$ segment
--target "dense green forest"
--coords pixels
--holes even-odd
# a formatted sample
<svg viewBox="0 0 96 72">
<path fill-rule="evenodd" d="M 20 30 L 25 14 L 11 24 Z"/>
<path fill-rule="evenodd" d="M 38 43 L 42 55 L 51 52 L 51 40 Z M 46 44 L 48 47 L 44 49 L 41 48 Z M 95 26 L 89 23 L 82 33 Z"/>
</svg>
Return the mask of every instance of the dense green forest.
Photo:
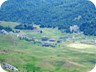
<svg viewBox="0 0 96 72">
<path fill-rule="evenodd" d="M 96 24 L 96 9 L 94 5 L 90 1 L 86 0 L 9 0 L 5 2 L 2 6 L 0 10 L 0 20 L 3 21 L 7 21 L 20 22 L 24 24 L 34 24 L 32 23 L 39 24 L 41 28 L 45 27 L 52 28 L 58 27 L 58 29 L 63 30 L 67 31 L 65 32 L 70 32 L 69 28 L 71 28 L 69 27 L 73 25 L 77 25 L 79 26 L 81 31 L 83 31 L 85 35 L 95 35 L 96 37 L 96 30 L 95 32 Z"/>
</svg>

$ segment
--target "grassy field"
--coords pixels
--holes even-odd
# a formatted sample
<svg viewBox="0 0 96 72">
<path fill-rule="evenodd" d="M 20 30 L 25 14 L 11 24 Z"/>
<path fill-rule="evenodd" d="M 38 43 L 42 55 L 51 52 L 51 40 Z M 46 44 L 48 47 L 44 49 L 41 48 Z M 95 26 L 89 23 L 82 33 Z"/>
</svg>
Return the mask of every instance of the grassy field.
<svg viewBox="0 0 96 72">
<path fill-rule="evenodd" d="M 95 43 L 94 45 L 85 44 L 81 44 L 80 41 L 85 40 L 90 40 L 96 38 L 91 36 L 90 37 L 82 35 L 75 39 L 71 39 L 67 41 L 64 41 L 60 44 L 55 47 L 44 47 L 41 45 L 34 44 L 33 42 L 28 42 L 24 40 L 21 40 L 16 37 L 16 35 L 10 35 L 12 34 L 6 35 L 0 34 L 0 63 L 8 63 L 18 68 L 19 70 L 19 72 L 87 72 L 91 70 L 94 66 L 96 63 L 96 47 Z M 62 33 L 57 29 L 53 29 L 43 28 L 44 29 L 38 28 L 44 31 L 43 32 L 42 34 L 36 33 L 32 31 L 23 31 L 25 30 L 21 31 L 29 37 L 35 37 L 39 39 L 42 37 L 49 37 L 57 39 L 62 36 L 68 36 L 72 34 Z M 19 23 L 6 22 L 2 22 L 0 25 L 6 26 L 10 26 L 10 27 L 14 28 L 15 25 Z M 13 71 L 8 71 L 11 72 Z"/>
</svg>

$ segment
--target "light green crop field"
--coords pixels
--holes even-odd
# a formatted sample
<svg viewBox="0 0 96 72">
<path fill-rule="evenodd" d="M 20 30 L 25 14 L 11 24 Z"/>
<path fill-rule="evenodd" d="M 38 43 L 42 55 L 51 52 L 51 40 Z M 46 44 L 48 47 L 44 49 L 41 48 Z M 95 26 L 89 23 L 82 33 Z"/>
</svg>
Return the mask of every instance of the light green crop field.
<svg viewBox="0 0 96 72">
<path fill-rule="evenodd" d="M 88 36 L 80 35 L 75 39 L 71 39 L 67 41 L 64 41 L 55 47 L 45 47 L 41 45 L 34 44 L 33 42 L 29 42 L 24 40 L 21 40 L 16 37 L 16 35 L 12 35 L 10 34 L 6 35 L 0 34 L 0 62 L 1 64 L 6 63 L 8 63 L 16 67 L 19 71 L 20 72 L 87 72 L 91 70 L 94 66 L 96 63 L 96 46 L 95 44 L 89 45 L 91 44 L 84 44 L 80 43 L 80 41 L 85 40 L 92 40 L 96 38 L 96 37 L 90 36 L 90 37 Z M 21 31 L 29 37 L 36 37 L 38 39 L 45 36 L 46 37 L 52 38 L 59 39 L 59 37 L 66 36 L 72 36 L 72 34 L 62 33 L 57 29 L 56 28 L 54 29 L 42 28 L 38 28 L 44 32 L 42 33 L 36 33 L 32 31 L 24 30 Z M 5 26 L 9 26 L 13 28 L 14 28 L 15 25 L 19 23 L 7 22 L 2 22 L 0 25 Z M 11 71 L 7 70 L 10 72 L 13 72 Z"/>
</svg>

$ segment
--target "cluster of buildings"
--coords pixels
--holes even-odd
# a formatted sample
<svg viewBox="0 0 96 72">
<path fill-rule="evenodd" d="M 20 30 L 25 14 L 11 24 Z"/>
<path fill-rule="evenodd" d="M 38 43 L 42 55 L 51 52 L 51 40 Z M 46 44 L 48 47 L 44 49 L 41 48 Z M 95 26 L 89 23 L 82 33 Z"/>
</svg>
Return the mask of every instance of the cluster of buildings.
<svg viewBox="0 0 96 72">
<path fill-rule="evenodd" d="M 34 42 L 34 44 L 40 45 L 46 47 L 55 47 L 59 44 L 63 42 L 61 41 L 67 41 L 73 38 L 70 36 L 60 37 L 59 39 L 47 37 L 43 37 L 39 38 L 33 37 L 30 38 L 25 35 L 21 34 L 17 34 L 17 36 L 20 40 L 24 40 L 30 42 Z"/>
</svg>

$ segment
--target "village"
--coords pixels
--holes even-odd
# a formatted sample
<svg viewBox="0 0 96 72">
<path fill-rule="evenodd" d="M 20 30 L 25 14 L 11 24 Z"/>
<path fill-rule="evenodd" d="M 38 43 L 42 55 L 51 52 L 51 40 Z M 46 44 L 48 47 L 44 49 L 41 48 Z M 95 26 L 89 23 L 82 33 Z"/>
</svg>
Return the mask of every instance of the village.
<svg viewBox="0 0 96 72">
<path fill-rule="evenodd" d="M 29 31 L 33 32 L 34 35 L 34 32 L 36 36 L 40 34 L 42 35 L 42 36 L 38 38 L 34 36 L 29 37 L 26 33 L 23 32 L 25 31 L 18 29 L 16 29 L 11 31 L 7 31 L 3 29 L 0 30 L 0 34 L 9 35 L 15 35 L 18 39 L 23 40 L 34 43 L 35 44 L 47 47 L 56 47 L 56 46 L 61 44 L 59 43 L 62 43 L 64 41 L 68 41 L 69 39 L 69 42 L 71 38 L 72 40 L 72 36 L 68 35 L 69 36 L 61 36 L 57 38 L 57 39 L 53 37 L 43 36 L 43 34 L 42 34 L 44 31 L 36 26 L 35 26 L 33 30 L 29 30 Z M 27 30 L 27 31 L 28 31 L 28 30 Z"/>
<path fill-rule="evenodd" d="M 40 29 L 40 27 L 36 25 L 34 25 L 34 29 L 30 30 L 29 29 L 29 33 L 31 30 L 31 33 L 32 31 L 31 36 L 32 34 L 33 33 L 34 34 L 35 32 L 35 35 L 32 36 L 29 37 L 24 31 L 19 29 L 15 29 L 10 31 L 6 31 L 5 29 L 1 29 L 0 32 L 0 34 L 9 35 L 15 35 L 18 39 L 23 40 L 34 43 L 35 44 L 47 47 L 56 47 L 57 45 L 61 46 L 59 45 L 63 43 L 61 42 L 65 42 L 69 41 L 69 42 L 75 39 L 79 39 L 81 34 L 82 37 L 83 34 L 82 33 L 78 33 L 77 30 L 78 32 L 78 27 L 74 26 L 73 27 L 71 26 L 70 28 L 72 32 L 76 32 L 74 33 L 71 35 L 70 34 L 66 36 L 59 36 L 58 38 L 54 38 L 54 35 L 53 37 L 43 36 L 44 30 Z M 94 40 L 85 41 L 87 40 L 81 41 L 80 42 L 80 43 L 91 44 L 96 44 L 96 39 L 92 39 Z M 38 38 L 39 37 L 35 37 L 40 35 L 42 36 Z M 28 29 L 27 31 L 28 33 Z"/>
</svg>

